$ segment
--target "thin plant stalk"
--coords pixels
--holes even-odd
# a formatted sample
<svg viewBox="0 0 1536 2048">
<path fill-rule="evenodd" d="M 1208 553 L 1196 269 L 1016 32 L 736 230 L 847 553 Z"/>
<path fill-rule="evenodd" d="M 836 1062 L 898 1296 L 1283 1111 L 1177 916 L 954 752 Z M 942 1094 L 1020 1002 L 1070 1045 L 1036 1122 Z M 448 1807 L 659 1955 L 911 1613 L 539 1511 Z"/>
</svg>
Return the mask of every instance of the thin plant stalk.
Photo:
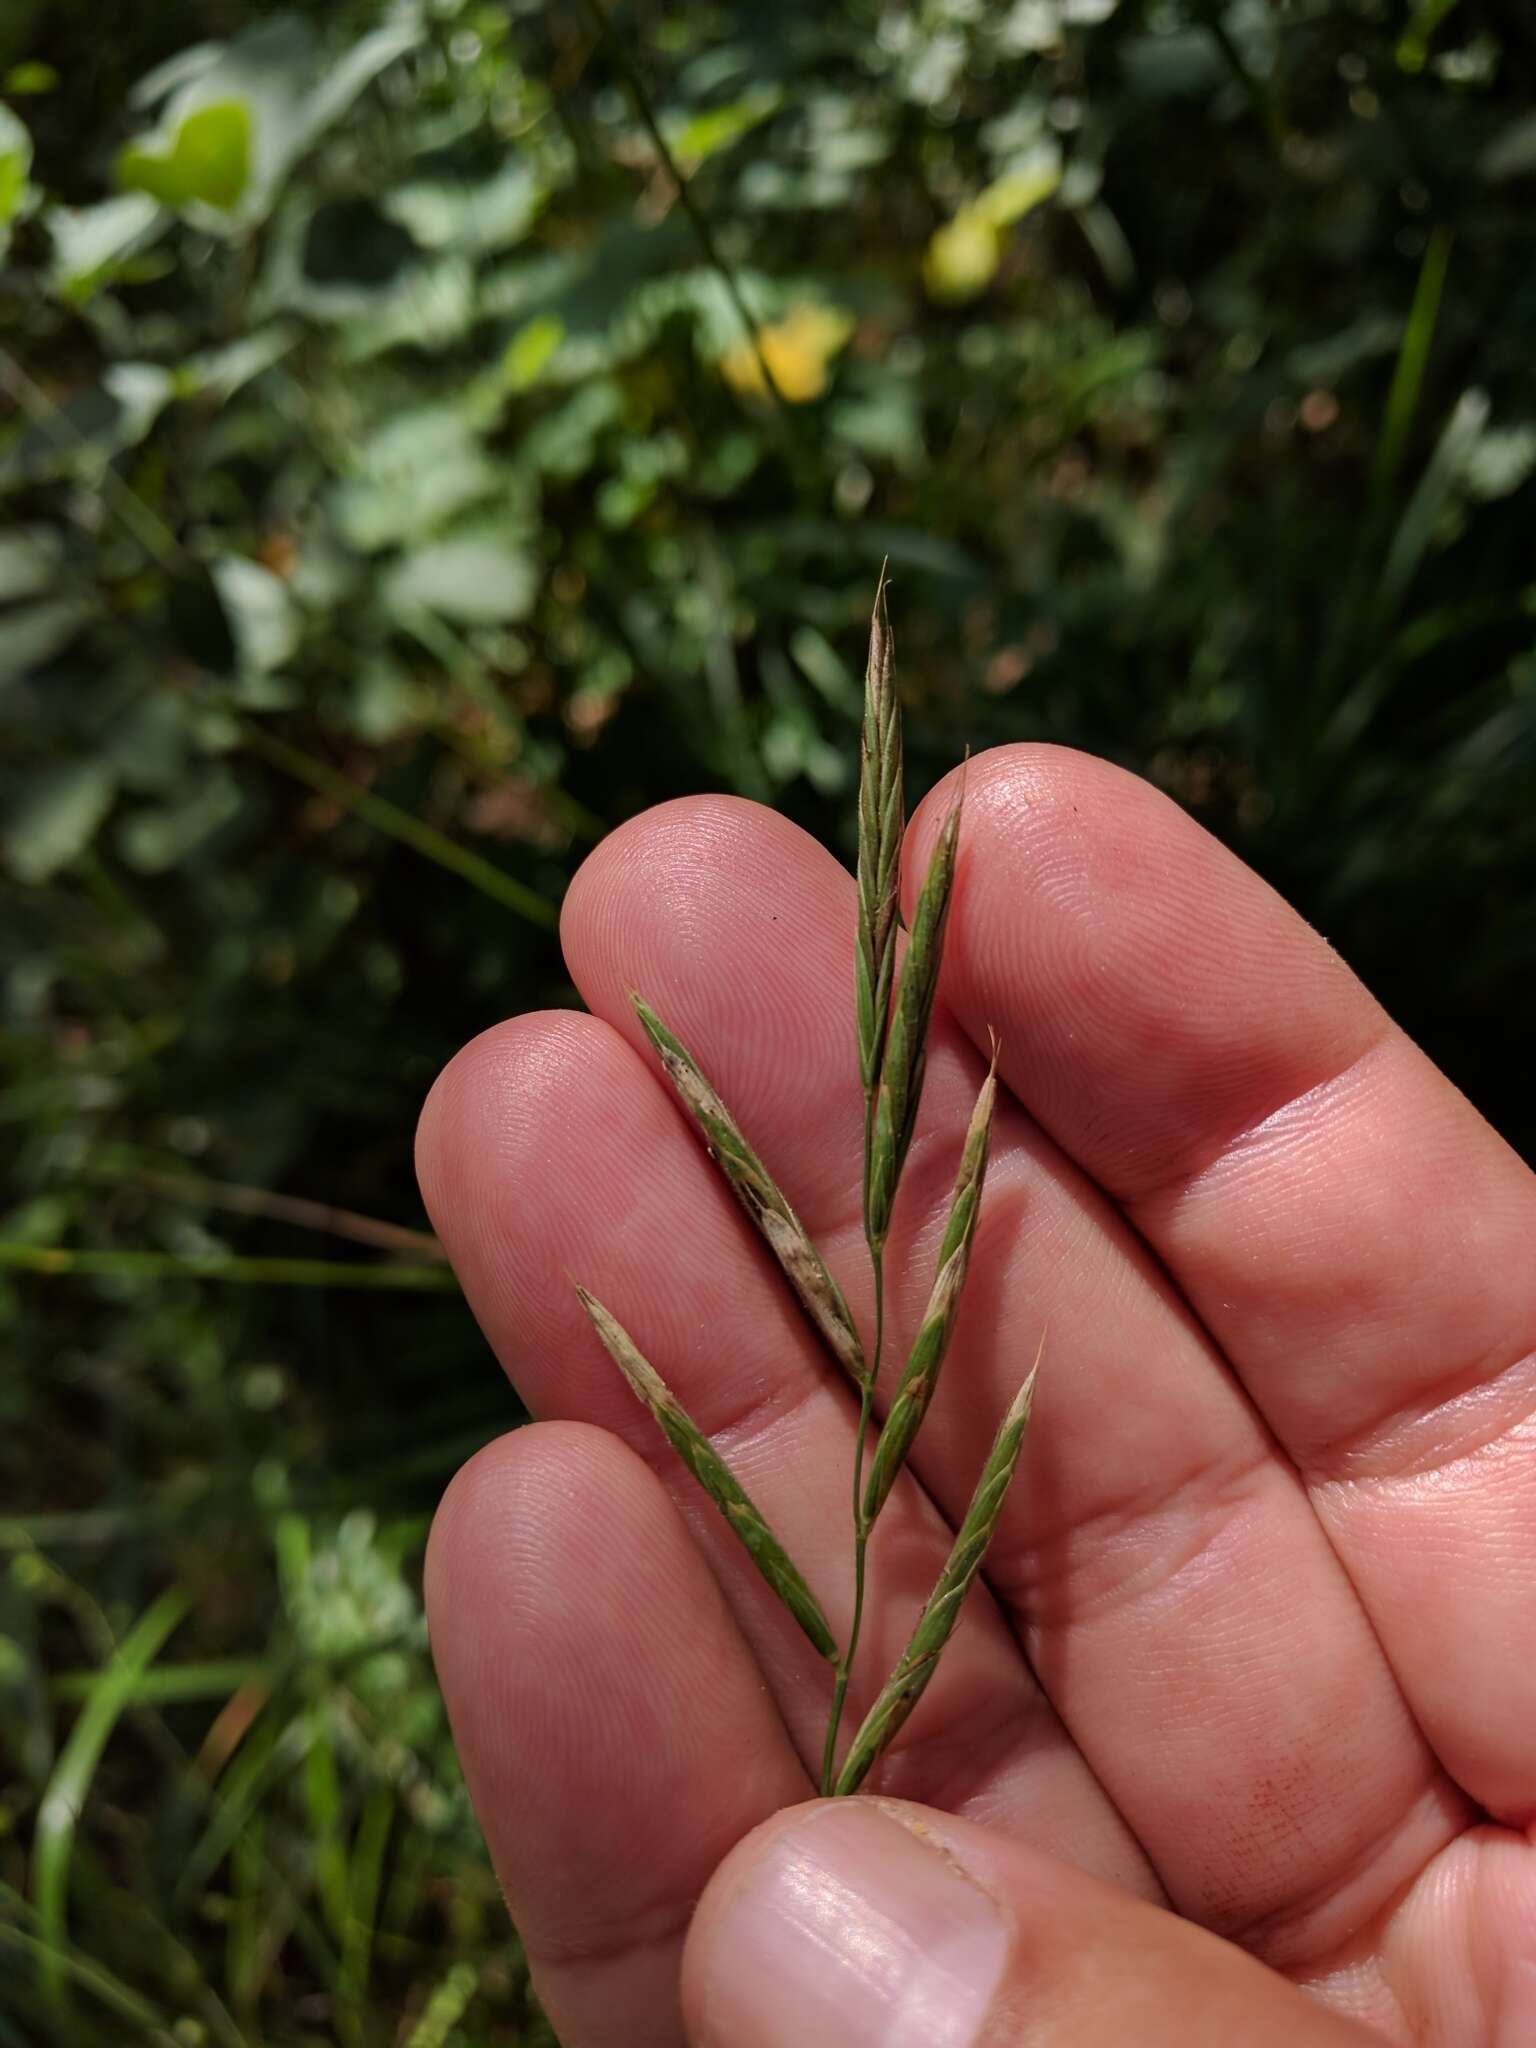
<svg viewBox="0 0 1536 2048">
<path fill-rule="evenodd" d="M 931 1679 L 991 1543 L 1020 1454 L 1044 1346 L 1043 1334 L 1035 1362 L 1002 1422 L 943 1571 L 920 1616 L 908 1646 L 855 1737 L 833 1789 L 841 1797 L 857 1791 L 877 1759 L 905 1723 Z"/>
<path fill-rule="evenodd" d="M 902 734 L 887 597 L 887 566 L 882 564 L 871 615 L 861 738 L 857 860 L 858 920 L 855 952 L 855 1016 L 864 1103 L 862 1201 L 874 1296 L 874 1342 L 861 1374 L 852 1477 L 853 1566 L 854 1598 L 847 1645 L 839 1661 L 823 1753 L 822 1791 L 829 1794 L 834 1782 L 837 1739 L 862 1629 L 870 1522 L 864 1511 L 864 1461 L 884 1343 L 884 1236 L 871 1228 L 876 1109 L 888 1042 L 900 912 L 900 857 L 905 825 Z"/>
<path fill-rule="evenodd" d="M 554 931 L 559 921 L 559 906 L 480 855 L 454 841 L 434 827 L 275 734 L 250 717 L 239 717 L 237 721 L 244 746 L 269 764 L 320 793 L 376 829 L 457 876 L 484 895 L 539 928 Z"/>
<path fill-rule="evenodd" d="M 928 1410 L 958 1316 L 961 1292 L 967 1275 L 985 1179 L 996 1090 L 996 1048 L 992 1065 L 981 1088 L 968 1130 L 929 1300 L 900 1382 L 880 1434 L 862 1513 L 865 1525 L 872 1525 L 902 1468 Z"/>
<path fill-rule="evenodd" d="M 863 1511 L 863 1467 L 866 1441 L 872 1420 L 873 1398 L 884 1340 L 884 1287 L 883 1256 L 878 1252 L 872 1252 L 875 1311 L 874 1343 L 868 1367 L 863 1377 L 853 1465 L 852 1489 L 854 1598 L 847 1644 L 838 1661 L 823 1754 L 821 1788 L 824 1797 L 833 1791 L 837 1740 L 862 1626 L 866 1587 L 869 1526 Z"/>
<path fill-rule="evenodd" d="M 896 1194 L 917 1121 L 926 1071 L 926 1052 L 957 868 L 964 779 L 941 829 L 916 903 L 904 957 L 897 971 L 900 851 L 904 832 L 901 732 L 883 566 L 871 618 L 859 786 L 855 1024 L 863 1099 L 863 1215 L 874 1299 L 872 1346 L 864 1352 L 845 1299 L 806 1231 L 694 1058 L 648 1004 L 632 997 L 640 1023 L 723 1175 L 763 1235 L 831 1353 L 858 1387 L 859 1407 L 852 1470 L 853 1600 L 846 1643 L 840 1648 L 814 1595 L 762 1514 L 623 1328 L 583 1287 L 576 1291 L 606 1348 L 702 1489 L 714 1500 L 772 1589 L 834 1671 L 822 1756 L 821 1791 L 838 1796 L 856 1791 L 913 1709 L 934 1672 L 984 1558 L 1017 1465 L 1040 1358 L 1005 1416 L 943 1570 L 904 1653 L 838 1765 L 838 1739 L 860 1643 L 865 1611 L 869 1538 L 926 1417 L 956 1322 L 982 1200 L 996 1093 L 997 1045 L 968 1127 L 927 1305 L 865 1476 L 886 1327 L 886 1249 Z"/>
<path fill-rule="evenodd" d="M 0 1268 L 51 1276 L 152 1280 L 183 1279 L 263 1286 L 284 1285 L 356 1289 L 368 1291 L 456 1292 L 459 1283 L 447 1264 L 420 1265 L 391 1262 L 331 1261 L 292 1257 L 242 1257 L 213 1254 L 184 1257 L 143 1250 L 74 1249 L 0 1240 Z"/>
</svg>

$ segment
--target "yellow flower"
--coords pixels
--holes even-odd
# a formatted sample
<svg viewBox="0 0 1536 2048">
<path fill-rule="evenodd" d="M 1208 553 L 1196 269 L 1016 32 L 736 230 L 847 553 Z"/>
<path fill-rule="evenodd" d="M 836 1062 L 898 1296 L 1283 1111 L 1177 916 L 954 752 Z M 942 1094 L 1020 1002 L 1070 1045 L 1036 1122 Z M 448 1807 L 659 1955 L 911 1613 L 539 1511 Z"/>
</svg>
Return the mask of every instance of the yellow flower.
<svg viewBox="0 0 1536 2048">
<path fill-rule="evenodd" d="M 1002 230 L 1052 196 L 1060 182 L 1059 158 L 1051 150 L 999 177 L 931 236 L 923 261 L 923 283 L 931 299 L 961 303 L 979 295 L 992 280 L 1002 257 Z"/>
<path fill-rule="evenodd" d="M 966 207 L 931 236 L 923 261 L 923 281 L 930 298 L 957 303 L 976 297 L 985 289 L 996 272 L 1000 259 L 1000 237 L 997 227 L 974 207 Z"/>
<path fill-rule="evenodd" d="M 733 389 L 744 395 L 767 396 L 764 362 L 780 395 L 789 403 L 805 403 L 820 397 L 828 386 L 830 363 L 846 341 L 855 323 L 845 310 L 805 300 L 796 304 L 780 319 L 758 328 L 754 345 L 744 341 L 729 349 L 720 360 L 720 372 Z"/>
</svg>

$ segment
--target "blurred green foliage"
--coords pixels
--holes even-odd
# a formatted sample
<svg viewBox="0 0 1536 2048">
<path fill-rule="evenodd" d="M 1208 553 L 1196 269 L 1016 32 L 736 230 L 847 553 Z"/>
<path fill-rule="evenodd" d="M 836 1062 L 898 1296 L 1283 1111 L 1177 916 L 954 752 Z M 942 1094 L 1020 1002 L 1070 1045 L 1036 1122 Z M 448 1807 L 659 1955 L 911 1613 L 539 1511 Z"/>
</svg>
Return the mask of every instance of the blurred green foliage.
<svg viewBox="0 0 1536 2048">
<path fill-rule="evenodd" d="M 597 6 L 589 0 L 172 0 L 149 10 L 12 0 L 0 22 L 0 1105 L 9 1153 L 0 1249 L 0 1486 L 0 2042 L 536 2043 L 543 2036 L 466 1807 L 426 1658 L 415 1572 L 429 1506 L 458 1461 L 516 1414 L 420 1228 L 408 1150 L 421 1094 L 461 1040 L 511 1010 L 570 999 L 550 926 L 570 870 L 607 827 L 659 797 L 721 786 L 776 804 L 845 851 L 863 625 L 879 559 L 890 556 L 915 790 L 959 750 L 1027 736 L 1089 747 L 1152 775 L 1294 898 L 1490 1115 L 1536 1153 L 1529 1049 L 1536 1020 L 1536 300 L 1528 238 L 1536 178 L 1536 26 L 1523 8 L 1459 0 L 917 0 Z"/>
</svg>

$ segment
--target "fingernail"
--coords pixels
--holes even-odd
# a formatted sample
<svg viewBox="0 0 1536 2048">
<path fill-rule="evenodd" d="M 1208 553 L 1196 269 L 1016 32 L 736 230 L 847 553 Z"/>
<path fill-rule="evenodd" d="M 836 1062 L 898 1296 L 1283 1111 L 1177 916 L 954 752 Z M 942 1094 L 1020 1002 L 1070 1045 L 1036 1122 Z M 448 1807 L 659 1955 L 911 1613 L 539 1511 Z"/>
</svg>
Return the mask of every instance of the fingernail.
<svg viewBox="0 0 1536 2048">
<path fill-rule="evenodd" d="M 701 1966 L 700 2035 L 704 2048 L 922 2048 L 969 2048 L 979 2037 L 1006 1962 L 1010 1934 L 997 1905 L 942 1851 L 865 1801 L 849 1800 L 813 1806 L 779 1833 L 710 1916 Z"/>
</svg>

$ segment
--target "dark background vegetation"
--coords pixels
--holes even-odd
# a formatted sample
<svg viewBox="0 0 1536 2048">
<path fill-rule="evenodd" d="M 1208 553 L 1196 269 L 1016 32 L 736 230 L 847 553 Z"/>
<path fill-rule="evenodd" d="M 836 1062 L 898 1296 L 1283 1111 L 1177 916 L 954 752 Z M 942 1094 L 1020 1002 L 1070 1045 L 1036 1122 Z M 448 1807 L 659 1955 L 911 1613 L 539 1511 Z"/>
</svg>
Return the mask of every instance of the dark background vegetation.
<svg viewBox="0 0 1536 2048">
<path fill-rule="evenodd" d="M 465 1803 L 427 1661 L 415 1570 L 430 1508 L 455 1465 L 517 1412 L 423 1231 L 409 1160 L 419 1099 L 459 1042 L 512 1010 L 570 999 L 550 922 L 573 865 L 615 821 L 676 792 L 725 786 L 781 807 L 846 853 L 862 628 L 880 558 L 890 555 L 914 794 L 964 745 L 1040 736 L 1093 749 L 1149 774 L 1291 896 L 1517 1144 L 1536 1152 L 1536 559 L 1535 25 L 1528 7 L 1463 0 L 970 0 L 615 4 L 610 34 L 586 0 L 350 0 L 271 8 L 249 0 L 9 0 L 0 22 L 0 1117 L 7 1181 L 0 1195 L 0 2048 L 43 2042 L 521 2044 L 544 2039 Z"/>
</svg>

